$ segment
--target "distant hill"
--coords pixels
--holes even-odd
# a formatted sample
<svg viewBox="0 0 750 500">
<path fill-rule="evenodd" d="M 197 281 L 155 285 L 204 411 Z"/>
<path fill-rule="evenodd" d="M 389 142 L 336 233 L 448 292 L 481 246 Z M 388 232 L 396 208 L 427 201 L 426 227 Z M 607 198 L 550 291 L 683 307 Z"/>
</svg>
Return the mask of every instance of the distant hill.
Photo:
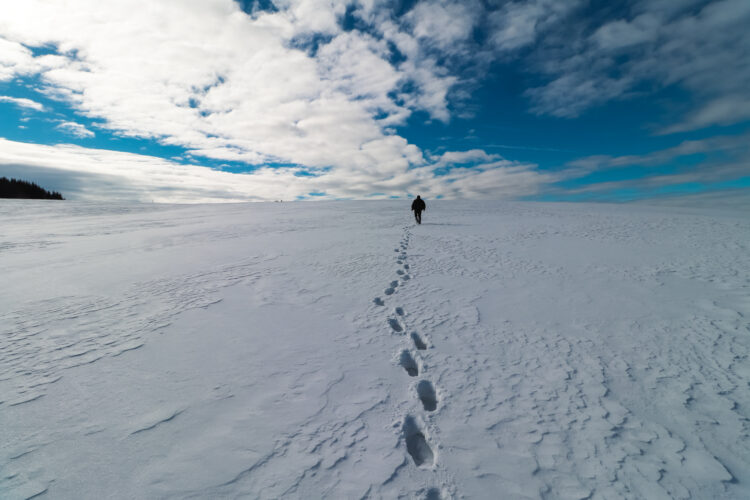
<svg viewBox="0 0 750 500">
<path fill-rule="evenodd" d="M 51 192 L 46 190 L 34 183 L 15 179 L 9 179 L 5 177 L 0 177 L 0 198 L 31 199 L 42 199 L 65 200 L 59 192 Z"/>
</svg>

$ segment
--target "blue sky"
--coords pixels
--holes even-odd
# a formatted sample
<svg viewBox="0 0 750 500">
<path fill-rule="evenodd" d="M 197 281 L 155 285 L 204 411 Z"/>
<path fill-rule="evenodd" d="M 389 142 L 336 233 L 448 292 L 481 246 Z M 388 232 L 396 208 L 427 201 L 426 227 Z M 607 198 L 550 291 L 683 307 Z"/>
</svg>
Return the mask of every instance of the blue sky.
<svg viewBox="0 0 750 500">
<path fill-rule="evenodd" d="M 426 198 L 480 198 L 561 201 L 616 201 L 686 199 L 718 191 L 743 200 L 750 196 L 750 40 L 750 4 L 746 0 L 601 2 L 580 0 L 452 1 L 234 0 L 179 0 L 149 4 L 133 0 L 76 0 L 77 8 L 29 0 L 5 5 L 0 32 L 0 174 L 34 180 L 73 199 L 124 199 L 173 202 L 294 199 L 360 199 L 408 197 L 420 192 Z"/>
</svg>

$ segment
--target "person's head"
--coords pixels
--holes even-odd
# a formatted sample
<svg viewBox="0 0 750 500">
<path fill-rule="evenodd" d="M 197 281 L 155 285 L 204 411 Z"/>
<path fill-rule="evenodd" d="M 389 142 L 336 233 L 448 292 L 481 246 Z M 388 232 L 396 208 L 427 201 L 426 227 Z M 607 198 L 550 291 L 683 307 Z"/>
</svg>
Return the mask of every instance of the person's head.
<svg viewBox="0 0 750 500">
<path fill-rule="evenodd" d="M 420 199 L 420 195 L 417 195 L 417 199 Z"/>
</svg>

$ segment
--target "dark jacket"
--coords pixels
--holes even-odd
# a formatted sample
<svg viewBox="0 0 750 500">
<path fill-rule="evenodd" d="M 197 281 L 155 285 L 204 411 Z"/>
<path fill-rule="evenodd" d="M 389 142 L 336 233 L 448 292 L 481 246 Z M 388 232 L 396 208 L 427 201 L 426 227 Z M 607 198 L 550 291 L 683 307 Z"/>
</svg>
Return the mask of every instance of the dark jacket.
<svg viewBox="0 0 750 500">
<path fill-rule="evenodd" d="M 413 202 L 411 206 L 411 210 L 414 211 L 421 211 L 426 210 L 426 205 L 423 199 L 419 198 L 418 198 L 413 201 Z"/>
</svg>

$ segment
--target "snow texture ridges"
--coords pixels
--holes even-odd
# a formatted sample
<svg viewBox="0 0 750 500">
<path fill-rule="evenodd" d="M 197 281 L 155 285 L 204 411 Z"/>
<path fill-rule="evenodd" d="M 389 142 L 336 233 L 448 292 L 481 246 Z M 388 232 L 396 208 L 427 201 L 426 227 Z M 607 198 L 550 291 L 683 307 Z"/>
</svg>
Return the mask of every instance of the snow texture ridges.
<svg viewBox="0 0 750 500">
<path fill-rule="evenodd" d="M 750 498 L 750 223 L 744 213 L 631 206 L 434 201 L 422 226 L 404 225 L 408 212 L 401 202 L 356 202 L 206 206 L 104 205 L 75 203 L 1 202 L 0 269 L 5 281 L 0 293 L 0 498 L 99 498 L 104 496 L 146 498 L 594 498 Z"/>
</svg>

